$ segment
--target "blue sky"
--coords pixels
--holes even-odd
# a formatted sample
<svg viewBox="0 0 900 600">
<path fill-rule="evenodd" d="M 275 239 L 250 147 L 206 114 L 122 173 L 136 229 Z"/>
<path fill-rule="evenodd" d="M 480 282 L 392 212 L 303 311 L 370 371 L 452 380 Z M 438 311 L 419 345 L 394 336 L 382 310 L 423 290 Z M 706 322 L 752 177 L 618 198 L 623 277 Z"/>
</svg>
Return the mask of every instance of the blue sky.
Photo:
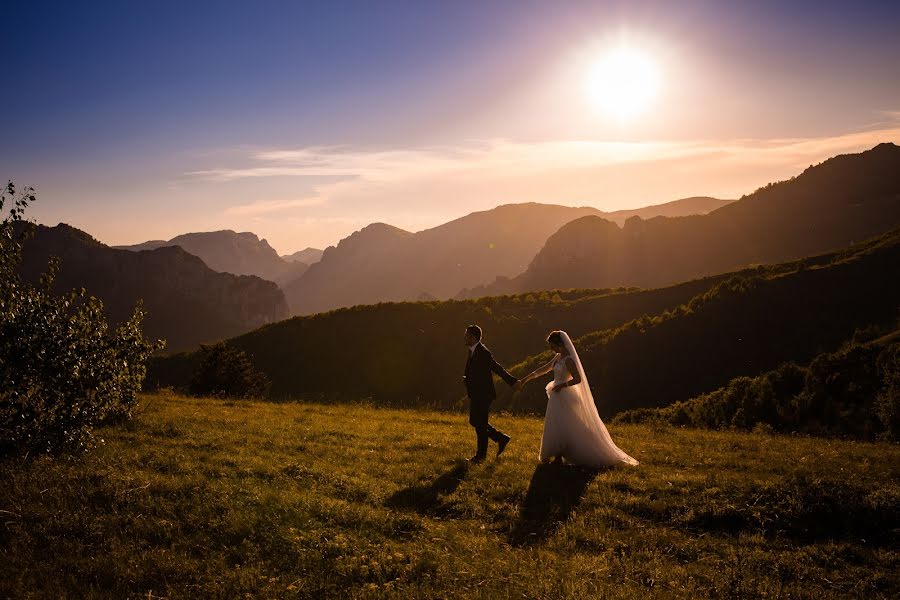
<svg viewBox="0 0 900 600">
<path fill-rule="evenodd" d="M 254 2 L 47 3 L 36 1 L 4 4 L 5 34 L 0 41 L 7 90 L 0 98 L 2 176 L 36 187 L 39 198 L 32 216 L 45 223 L 69 222 L 112 244 L 171 237 L 183 232 L 226 228 L 255 231 L 282 252 L 330 244 L 375 219 L 414 230 L 505 202 L 542 201 L 614 209 L 655 203 L 695 194 L 737 196 L 841 151 L 857 151 L 879 141 L 900 141 L 900 3 L 894 2 Z M 658 65 L 664 82 L 652 108 L 627 123 L 610 122 L 592 110 L 583 88 L 583 65 L 623 39 L 645 51 Z"/>
</svg>

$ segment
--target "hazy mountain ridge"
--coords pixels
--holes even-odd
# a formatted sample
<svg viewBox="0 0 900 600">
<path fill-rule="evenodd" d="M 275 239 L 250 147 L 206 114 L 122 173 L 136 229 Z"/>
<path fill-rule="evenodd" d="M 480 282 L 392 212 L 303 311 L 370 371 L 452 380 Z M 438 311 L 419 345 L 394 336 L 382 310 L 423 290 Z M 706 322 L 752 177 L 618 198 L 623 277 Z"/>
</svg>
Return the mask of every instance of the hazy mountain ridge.
<svg viewBox="0 0 900 600">
<path fill-rule="evenodd" d="M 281 255 L 281 258 L 286 261 L 293 262 L 300 262 L 309 265 L 316 263 L 320 260 L 324 251 L 320 249 L 309 247 L 288 255 Z"/>
<path fill-rule="evenodd" d="M 635 209 L 627 209 L 604 213 L 600 216 L 621 225 L 628 219 L 636 216 L 645 219 L 656 217 L 672 217 L 687 216 L 697 214 L 707 214 L 734 202 L 736 200 L 726 200 L 704 196 L 696 196 L 673 201 L 662 204 L 643 207 Z"/>
<path fill-rule="evenodd" d="M 154 240 L 131 246 L 120 246 L 116 248 L 135 251 L 146 250 L 167 246 L 179 246 L 189 253 L 199 257 L 214 271 L 242 275 L 254 275 L 281 285 L 291 282 L 303 274 L 308 265 L 300 261 L 282 259 L 266 240 L 250 232 L 237 232 L 230 230 L 188 233 L 177 236 L 168 241 Z"/>
<path fill-rule="evenodd" d="M 900 148 L 887 142 L 862 153 L 837 156 L 811 167 L 795 178 L 766 186 L 706 215 L 645 219 L 630 217 L 621 228 L 601 217 L 589 216 L 570 222 L 550 237 L 524 273 L 514 278 L 498 277 L 493 284 L 461 291 L 460 298 L 543 289 L 628 286 L 654 287 L 705 275 L 725 272 L 754 264 L 778 262 L 833 250 L 885 232 L 900 224 Z"/>
<path fill-rule="evenodd" d="M 287 306 L 283 294 L 276 284 L 256 277 L 217 272 L 211 269 L 199 258 L 178 246 L 165 246 L 150 250 L 134 251 L 111 248 L 99 242 L 86 233 L 63 223 L 54 227 L 36 226 L 33 237 L 26 242 L 21 270 L 24 277 L 34 280 L 45 271 L 50 256 L 60 256 L 60 270 L 53 289 L 60 291 L 82 288 L 102 301 L 113 325 L 129 317 L 136 301 L 143 300 L 146 311 L 145 330 L 148 337 L 167 339 L 167 350 L 194 348 L 200 343 L 220 340 L 287 317 Z"/>
<path fill-rule="evenodd" d="M 284 289 L 294 314 L 307 314 L 347 306 L 424 298 L 449 298 L 474 282 L 489 282 L 499 273 L 517 274 L 523 270 L 550 235 L 567 222 L 586 215 L 604 215 L 621 221 L 633 214 L 674 214 L 715 209 L 730 202 L 711 198 L 691 198 L 638 209 L 605 213 L 594 208 L 530 203 L 502 205 L 490 210 L 476 212 L 427 230 L 411 233 L 383 224 L 371 225 L 341 241 L 337 246 L 326 249 L 321 260 L 299 279 Z"/>
</svg>

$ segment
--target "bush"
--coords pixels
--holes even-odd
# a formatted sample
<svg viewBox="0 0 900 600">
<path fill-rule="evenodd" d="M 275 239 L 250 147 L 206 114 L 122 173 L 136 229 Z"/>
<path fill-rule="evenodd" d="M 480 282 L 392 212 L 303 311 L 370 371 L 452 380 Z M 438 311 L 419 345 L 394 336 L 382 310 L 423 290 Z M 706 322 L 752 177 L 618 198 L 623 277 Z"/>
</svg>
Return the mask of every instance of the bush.
<svg viewBox="0 0 900 600">
<path fill-rule="evenodd" d="M 21 260 L 22 243 L 30 231 L 30 224 L 20 222 L 28 203 L 34 201 L 33 190 L 26 188 L 18 197 L 11 181 L 0 198 L 0 211 L 9 198 L 14 204 L 0 225 L 0 456 L 14 454 L 75 452 L 90 448 L 97 425 L 120 421 L 130 417 L 145 374 L 145 362 L 151 354 L 162 347 L 162 342 L 152 343 L 144 339 L 141 328 L 143 309 L 137 306 L 132 317 L 110 334 L 101 301 L 85 295 L 84 290 L 58 296 L 49 291 L 58 270 L 58 259 L 53 259 L 38 284 L 23 282 L 16 269 Z"/>
<path fill-rule="evenodd" d="M 876 396 L 875 402 L 877 415 L 884 429 L 882 437 L 889 440 L 900 441 L 900 345 L 896 345 L 883 352 L 878 361 L 878 369 L 883 382 L 883 386 Z"/>
<path fill-rule="evenodd" d="M 670 424 L 704 428 L 754 430 L 845 436 L 860 439 L 900 440 L 900 344 L 890 342 L 885 346 L 877 343 L 855 344 L 851 342 L 837 352 L 820 354 L 806 367 L 790 362 L 755 377 L 737 376 L 725 386 L 711 392 L 658 409 L 640 409 L 623 412 L 616 416 L 615 422 L 641 422 L 664 421 Z"/>
<path fill-rule="evenodd" d="M 246 353 L 221 342 L 213 345 L 201 345 L 200 365 L 193 377 L 189 389 L 190 394 L 201 396 L 212 396 L 234 398 L 244 398 L 263 397 L 268 394 L 270 383 L 266 376 L 255 369 Z"/>
</svg>

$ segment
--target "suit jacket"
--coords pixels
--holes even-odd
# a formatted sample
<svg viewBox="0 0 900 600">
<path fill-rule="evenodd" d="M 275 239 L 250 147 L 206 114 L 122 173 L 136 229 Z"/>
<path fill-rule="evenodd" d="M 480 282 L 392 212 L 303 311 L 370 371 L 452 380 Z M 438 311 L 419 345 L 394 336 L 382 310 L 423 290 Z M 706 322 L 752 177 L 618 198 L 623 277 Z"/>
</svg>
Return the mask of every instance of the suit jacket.
<svg viewBox="0 0 900 600">
<path fill-rule="evenodd" d="M 465 372 L 465 381 L 468 397 L 474 400 L 493 400 L 496 396 L 496 391 L 491 373 L 495 373 L 510 385 L 514 385 L 518 380 L 497 363 L 488 349 L 479 342 L 471 353 L 466 363 Z"/>
</svg>

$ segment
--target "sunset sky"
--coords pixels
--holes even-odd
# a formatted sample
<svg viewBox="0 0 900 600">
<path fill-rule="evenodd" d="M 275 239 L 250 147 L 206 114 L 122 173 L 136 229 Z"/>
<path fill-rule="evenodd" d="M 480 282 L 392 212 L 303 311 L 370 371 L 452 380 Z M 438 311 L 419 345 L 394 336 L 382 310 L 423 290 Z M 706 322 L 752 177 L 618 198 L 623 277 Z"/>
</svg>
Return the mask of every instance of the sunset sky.
<svg viewBox="0 0 900 600">
<path fill-rule="evenodd" d="M 415 231 L 500 204 L 533 201 L 621 210 L 701 194 L 733 199 L 771 181 L 787 178 L 830 156 L 900 139 L 900 2 L 635 1 L 607 2 L 187 2 L 47 3 L 35 0 L 4 3 L 1 46 L 5 91 L 0 97 L 0 176 L 36 188 L 39 199 L 30 215 L 44 224 L 69 223 L 112 245 L 168 238 L 184 232 L 226 229 L 257 232 L 283 254 L 309 246 L 326 247 L 374 220 Z M 635 83 L 647 96 L 625 95 L 608 62 L 623 49 L 639 58 L 626 63 L 629 77 L 645 63 L 651 74 Z"/>
</svg>

